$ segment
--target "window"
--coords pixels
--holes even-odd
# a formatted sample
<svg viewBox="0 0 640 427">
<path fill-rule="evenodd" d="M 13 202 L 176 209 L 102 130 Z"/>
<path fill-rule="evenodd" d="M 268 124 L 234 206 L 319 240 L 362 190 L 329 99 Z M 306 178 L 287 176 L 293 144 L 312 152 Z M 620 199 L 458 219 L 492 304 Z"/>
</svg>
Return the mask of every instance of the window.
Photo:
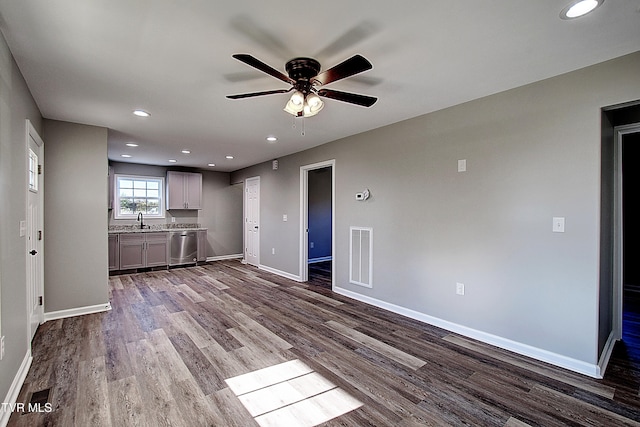
<svg viewBox="0 0 640 427">
<path fill-rule="evenodd" d="M 38 192 L 38 157 L 36 153 L 29 148 L 28 165 L 28 180 L 29 190 L 33 192 Z"/>
<path fill-rule="evenodd" d="M 115 213 L 114 217 L 117 219 L 136 219 L 140 212 L 147 218 L 165 218 L 164 207 L 163 192 L 164 182 L 164 178 L 124 175 L 115 174 L 115 179 L 116 183 L 115 188 Z"/>
</svg>

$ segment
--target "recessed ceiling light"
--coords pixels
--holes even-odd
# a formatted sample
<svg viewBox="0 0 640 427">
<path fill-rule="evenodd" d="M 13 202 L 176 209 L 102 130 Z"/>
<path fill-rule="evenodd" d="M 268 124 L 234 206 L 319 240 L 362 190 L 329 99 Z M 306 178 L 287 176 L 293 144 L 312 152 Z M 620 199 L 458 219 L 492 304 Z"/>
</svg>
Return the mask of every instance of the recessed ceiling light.
<svg viewBox="0 0 640 427">
<path fill-rule="evenodd" d="M 184 154 L 189 154 L 192 152 L 189 150 L 182 150 L 181 152 Z"/>
<path fill-rule="evenodd" d="M 213 163 L 209 163 L 208 166 L 211 167 L 215 167 L 215 164 Z"/>
<path fill-rule="evenodd" d="M 270 142 L 274 142 L 277 141 L 277 137 L 273 136 L 270 136 L 266 137 L 266 140 Z"/>
<path fill-rule="evenodd" d="M 175 159 L 169 159 L 168 162 L 172 163 L 176 163 L 178 161 Z"/>
<path fill-rule="evenodd" d="M 562 10 L 560 14 L 560 17 L 565 20 L 577 18 L 583 16 L 592 11 L 601 5 L 605 0 L 577 0 L 579 1 L 574 1 Z"/>
<path fill-rule="evenodd" d="M 133 111 L 133 114 L 140 117 L 149 117 L 151 114 L 146 111 L 139 109 L 137 109 Z"/>
<path fill-rule="evenodd" d="M 132 156 L 128 154 L 121 154 L 121 157 L 126 158 L 131 158 Z"/>
<path fill-rule="evenodd" d="M 138 147 L 138 144 L 134 143 L 126 143 L 126 146 L 131 147 Z"/>
<path fill-rule="evenodd" d="M 226 159 L 233 159 L 234 157 L 230 155 L 228 155 L 227 154 Z"/>
</svg>

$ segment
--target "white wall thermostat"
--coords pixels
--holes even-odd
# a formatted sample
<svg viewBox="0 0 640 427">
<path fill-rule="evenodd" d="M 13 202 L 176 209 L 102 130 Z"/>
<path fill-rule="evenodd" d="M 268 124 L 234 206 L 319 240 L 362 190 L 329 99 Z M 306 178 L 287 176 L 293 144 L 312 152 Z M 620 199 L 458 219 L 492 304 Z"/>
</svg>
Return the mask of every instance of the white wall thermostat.
<svg viewBox="0 0 640 427">
<path fill-rule="evenodd" d="M 360 201 L 364 201 L 368 199 L 370 196 L 370 191 L 367 189 L 366 189 L 362 192 L 356 193 L 356 200 Z"/>
</svg>

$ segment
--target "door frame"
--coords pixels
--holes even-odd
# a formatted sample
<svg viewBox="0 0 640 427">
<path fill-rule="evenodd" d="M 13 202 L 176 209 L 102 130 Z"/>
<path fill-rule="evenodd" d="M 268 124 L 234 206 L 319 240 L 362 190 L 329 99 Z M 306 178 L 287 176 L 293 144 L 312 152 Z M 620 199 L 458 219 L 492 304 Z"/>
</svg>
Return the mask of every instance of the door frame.
<svg viewBox="0 0 640 427">
<path fill-rule="evenodd" d="M 247 257 L 247 253 L 248 241 L 249 237 L 247 231 L 247 223 L 248 193 L 248 183 L 251 181 L 256 181 L 258 185 L 258 207 L 257 211 L 259 227 L 260 227 L 260 176 L 256 176 L 254 177 L 246 178 L 244 182 L 244 186 L 243 211 L 243 257 L 242 262 L 245 264 L 254 265 L 259 268 L 260 264 L 260 235 L 261 231 L 258 227 L 258 245 L 257 249 L 258 253 L 257 259 L 257 263 L 252 263 L 248 262 Z"/>
<path fill-rule="evenodd" d="M 300 167 L 300 238 L 299 261 L 299 273 L 300 281 L 304 282 L 308 281 L 308 172 L 312 170 L 321 169 L 327 167 L 331 167 L 331 213 L 332 219 L 331 224 L 332 246 L 331 244 L 332 260 L 331 282 L 332 290 L 335 286 L 335 275 L 336 267 L 335 244 L 335 182 L 336 164 L 335 159 L 328 160 Z"/>
<path fill-rule="evenodd" d="M 614 127 L 614 222 L 613 245 L 613 276 L 614 282 L 613 323 L 614 339 L 619 341 L 622 337 L 623 319 L 624 278 L 623 273 L 624 262 L 623 251 L 624 245 L 623 208 L 622 146 L 622 139 L 626 134 L 640 133 L 640 123 L 624 125 Z"/>
<path fill-rule="evenodd" d="M 31 274 L 30 263 L 32 255 L 29 254 L 29 243 L 28 234 L 30 231 L 28 221 L 26 221 L 25 240 L 26 280 L 27 291 L 28 341 L 30 343 L 38 327 L 33 328 L 32 320 L 36 320 L 38 325 L 42 324 L 44 320 L 44 246 L 41 236 L 34 236 L 38 242 L 37 246 L 39 255 L 36 266 L 37 271 L 36 276 L 35 296 L 31 294 Z M 26 196 L 25 205 L 25 218 L 29 218 L 29 200 L 31 191 L 28 186 L 30 140 L 32 139 L 38 147 L 38 163 L 40 170 L 38 173 L 38 181 L 37 200 L 38 208 L 37 229 L 39 233 L 44 233 L 44 172 L 44 142 L 34 127 L 29 119 L 26 119 L 25 146 L 25 168 L 26 172 L 25 191 Z M 31 313 L 31 304 L 34 298 L 41 297 L 42 302 L 34 313 Z"/>
</svg>

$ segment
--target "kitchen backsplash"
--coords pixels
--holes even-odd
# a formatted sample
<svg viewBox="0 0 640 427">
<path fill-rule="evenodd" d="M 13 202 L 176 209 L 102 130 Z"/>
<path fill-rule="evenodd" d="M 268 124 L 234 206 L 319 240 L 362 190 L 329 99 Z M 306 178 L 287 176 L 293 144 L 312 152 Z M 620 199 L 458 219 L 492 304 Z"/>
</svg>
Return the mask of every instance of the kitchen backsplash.
<svg viewBox="0 0 640 427">
<path fill-rule="evenodd" d="M 153 224 L 145 225 L 145 228 L 152 230 L 158 230 L 160 231 L 174 229 L 197 229 L 201 228 L 201 224 L 197 223 L 170 223 L 166 224 Z M 132 224 L 130 225 L 110 225 L 107 230 L 111 232 L 116 231 L 123 231 L 140 230 L 140 224 Z"/>
</svg>

